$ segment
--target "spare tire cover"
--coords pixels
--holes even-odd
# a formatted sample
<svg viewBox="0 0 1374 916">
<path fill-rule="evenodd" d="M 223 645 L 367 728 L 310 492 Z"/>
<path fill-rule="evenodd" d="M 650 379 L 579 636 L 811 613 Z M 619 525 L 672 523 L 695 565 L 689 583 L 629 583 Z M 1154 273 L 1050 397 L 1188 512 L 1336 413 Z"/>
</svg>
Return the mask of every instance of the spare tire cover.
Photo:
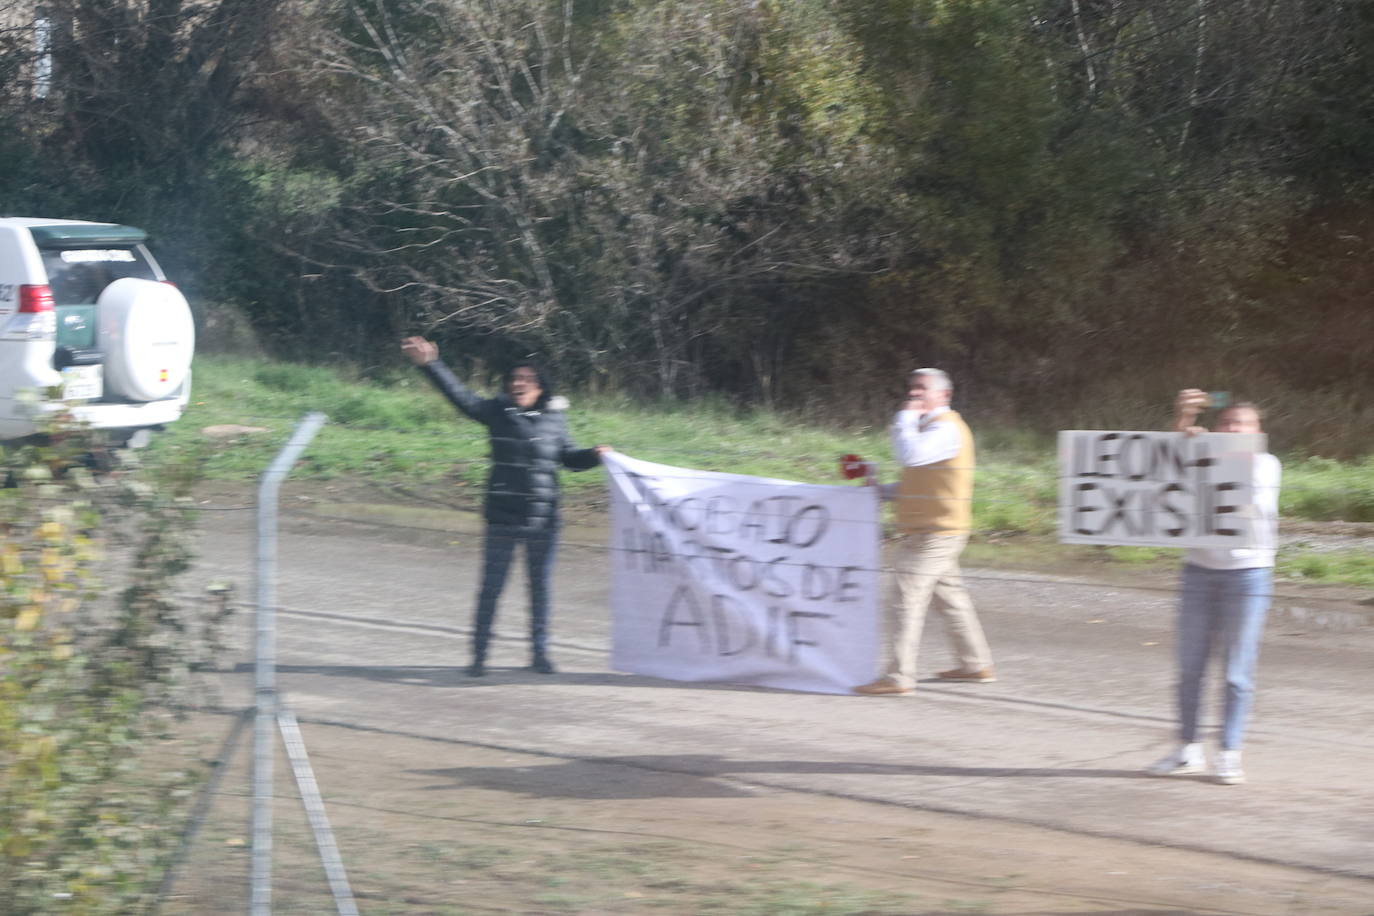
<svg viewBox="0 0 1374 916">
<path fill-rule="evenodd" d="M 104 351 L 104 382 L 106 391 L 135 401 L 151 401 L 171 396 L 185 380 L 194 350 L 194 324 L 188 304 L 178 289 L 170 284 L 137 278 L 122 278 L 105 287 L 97 301 L 100 348 Z"/>
</svg>

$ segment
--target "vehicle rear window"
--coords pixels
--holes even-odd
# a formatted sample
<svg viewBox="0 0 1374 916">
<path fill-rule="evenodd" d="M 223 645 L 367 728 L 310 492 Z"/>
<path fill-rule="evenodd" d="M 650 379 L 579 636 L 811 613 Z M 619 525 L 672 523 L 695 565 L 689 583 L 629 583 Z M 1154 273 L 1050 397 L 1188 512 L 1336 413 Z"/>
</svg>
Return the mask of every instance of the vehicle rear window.
<svg viewBox="0 0 1374 916">
<path fill-rule="evenodd" d="M 141 245 L 129 247 L 67 248 L 58 250 L 42 249 L 41 254 L 48 276 L 48 282 L 56 305 L 73 305 L 94 304 L 105 287 L 116 280 L 128 277 L 152 280 L 160 279 Z"/>
</svg>

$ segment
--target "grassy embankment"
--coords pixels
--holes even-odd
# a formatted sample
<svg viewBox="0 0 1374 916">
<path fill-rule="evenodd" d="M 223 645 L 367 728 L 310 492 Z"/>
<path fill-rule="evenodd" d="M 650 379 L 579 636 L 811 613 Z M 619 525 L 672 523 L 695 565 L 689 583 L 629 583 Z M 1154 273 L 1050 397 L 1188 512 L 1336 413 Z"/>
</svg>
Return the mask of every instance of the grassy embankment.
<svg viewBox="0 0 1374 916">
<path fill-rule="evenodd" d="M 332 369 L 204 356 L 196 362 L 193 408 L 155 444 L 152 452 L 206 446 L 208 477 L 249 479 L 261 472 L 300 416 L 315 409 L 331 418 L 294 473 L 295 477 L 348 478 L 430 494 L 446 505 L 477 507 L 486 467 L 486 442 L 482 429 L 460 418 L 420 375 L 401 369 L 384 381 L 360 381 Z M 666 464 L 825 483 L 838 483 L 836 458 L 851 451 L 879 461 L 892 474 L 885 433 L 879 424 L 844 430 L 808 425 L 803 417 L 758 411 L 743 412 L 723 403 L 644 404 L 613 397 L 582 399 L 574 395 L 570 423 L 579 444 L 609 443 L 632 456 Z M 1024 566 L 1084 562 L 1141 567 L 1169 566 L 1178 551 L 1137 548 L 1071 548 L 1055 543 L 1055 459 L 1052 439 L 1019 431 L 975 428 L 981 446 L 975 504 L 976 537 L 969 554 L 971 562 Z M 1281 510 L 1286 521 L 1374 523 L 1374 455 L 1352 464 L 1286 454 Z M 1280 575 L 1294 580 L 1374 586 L 1374 557 L 1364 550 L 1319 547 L 1299 541 L 1285 546 L 1280 555 Z M 599 474 L 565 474 L 569 507 L 595 508 L 603 501 L 604 483 Z M 219 423 L 263 427 L 270 431 L 221 439 L 199 446 L 201 428 Z"/>
</svg>

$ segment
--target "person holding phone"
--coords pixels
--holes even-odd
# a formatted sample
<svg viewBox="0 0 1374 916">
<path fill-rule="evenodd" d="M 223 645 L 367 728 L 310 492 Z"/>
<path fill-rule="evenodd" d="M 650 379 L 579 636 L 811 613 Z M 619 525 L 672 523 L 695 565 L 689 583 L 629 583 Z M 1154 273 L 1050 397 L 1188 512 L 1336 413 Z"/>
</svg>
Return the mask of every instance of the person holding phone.
<svg viewBox="0 0 1374 916">
<path fill-rule="evenodd" d="M 439 358 L 437 345 L 421 336 L 404 338 L 400 349 L 459 411 L 488 428 L 491 461 L 484 506 L 486 525 L 483 573 L 474 615 L 472 658 L 466 672 L 473 677 L 485 676 L 489 642 L 498 602 L 517 546 L 525 546 L 530 604 L 531 670 L 549 675 L 556 670 L 548 655 L 548 628 L 551 578 L 560 523 L 558 470 L 561 466 L 577 471 L 596 467 L 611 446 L 578 449 L 567 430 L 565 399 L 554 397 L 548 374 L 532 362 L 519 362 L 506 373 L 502 395 L 484 399 L 470 391 Z"/>
<path fill-rule="evenodd" d="M 1178 671 L 1176 698 L 1179 721 L 1179 744 L 1175 750 L 1145 769 L 1154 776 L 1205 774 L 1208 764 L 1198 730 L 1204 676 L 1209 659 L 1215 651 L 1221 655 L 1226 684 L 1222 733 L 1212 775 L 1223 785 L 1245 782 L 1240 753 L 1254 689 L 1254 673 L 1273 586 L 1281 465 L 1272 454 L 1256 454 L 1252 474 L 1254 505 L 1261 521 L 1262 545 L 1248 548 L 1193 548 L 1185 552 L 1178 602 L 1176 648 Z M 1221 406 L 1213 432 L 1261 434 L 1263 415 L 1254 403 L 1186 388 L 1176 396 L 1174 429 L 1186 436 L 1208 431 L 1196 422 L 1204 408 Z"/>
<path fill-rule="evenodd" d="M 853 690 L 862 695 L 911 695 L 914 691 L 917 652 L 928 606 L 933 605 L 942 616 L 959 667 L 937 673 L 945 681 L 990 682 L 996 679 L 986 638 L 970 596 L 963 584 L 958 559 L 970 535 L 975 450 L 972 435 L 960 415 L 951 409 L 952 381 L 941 369 L 921 368 L 907 375 L 907 395 L 889 428 L 894 452 L 902 469 L 900 482 L 884 489 L 884 497 L 895 499 L 897 523 L 903 535 L 894 560 L 895 574 L 893 593 L 888 603 L 887 649 L 884 675 Z"/>
</svg>

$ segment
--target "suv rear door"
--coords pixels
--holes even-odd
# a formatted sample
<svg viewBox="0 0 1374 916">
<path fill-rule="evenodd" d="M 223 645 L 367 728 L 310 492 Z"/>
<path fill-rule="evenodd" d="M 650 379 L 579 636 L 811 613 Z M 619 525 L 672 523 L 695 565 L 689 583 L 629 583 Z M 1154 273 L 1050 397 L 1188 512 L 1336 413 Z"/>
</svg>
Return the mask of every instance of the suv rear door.
<svg viewBox="0 0 1374 916">
<path fill-rule="evenodd" d="M 124 277 L 161 281 L 164 277 L 144 245 L 146 233 L 131 226 L 62 224 L 34 227 L 30 230 L 43 262 L 54 301 L 57 334 L 53 368 L 61 370 L 76 366 L 98 366 L 104 361 L 98 346 L 97 326 L 100 319 L 96 304 L 99 295 L 111 283 Z M 93 373 L 91 395 L 99 396 L 98 370 L 88 370 Z"/>
<path fill-rule="evenodd" d="M 96 303 L 100 293 L 111 283 L 124 277 L 161 281 L 164 277 L 144 245 L 147 233 L 131 227 L 110 225 L 55 225 L 34 227 L 30 230 L 43 261 L 57 314 L 57 341 L 59 348 L 86 349 L 96 347 Z"/>
</svg>

